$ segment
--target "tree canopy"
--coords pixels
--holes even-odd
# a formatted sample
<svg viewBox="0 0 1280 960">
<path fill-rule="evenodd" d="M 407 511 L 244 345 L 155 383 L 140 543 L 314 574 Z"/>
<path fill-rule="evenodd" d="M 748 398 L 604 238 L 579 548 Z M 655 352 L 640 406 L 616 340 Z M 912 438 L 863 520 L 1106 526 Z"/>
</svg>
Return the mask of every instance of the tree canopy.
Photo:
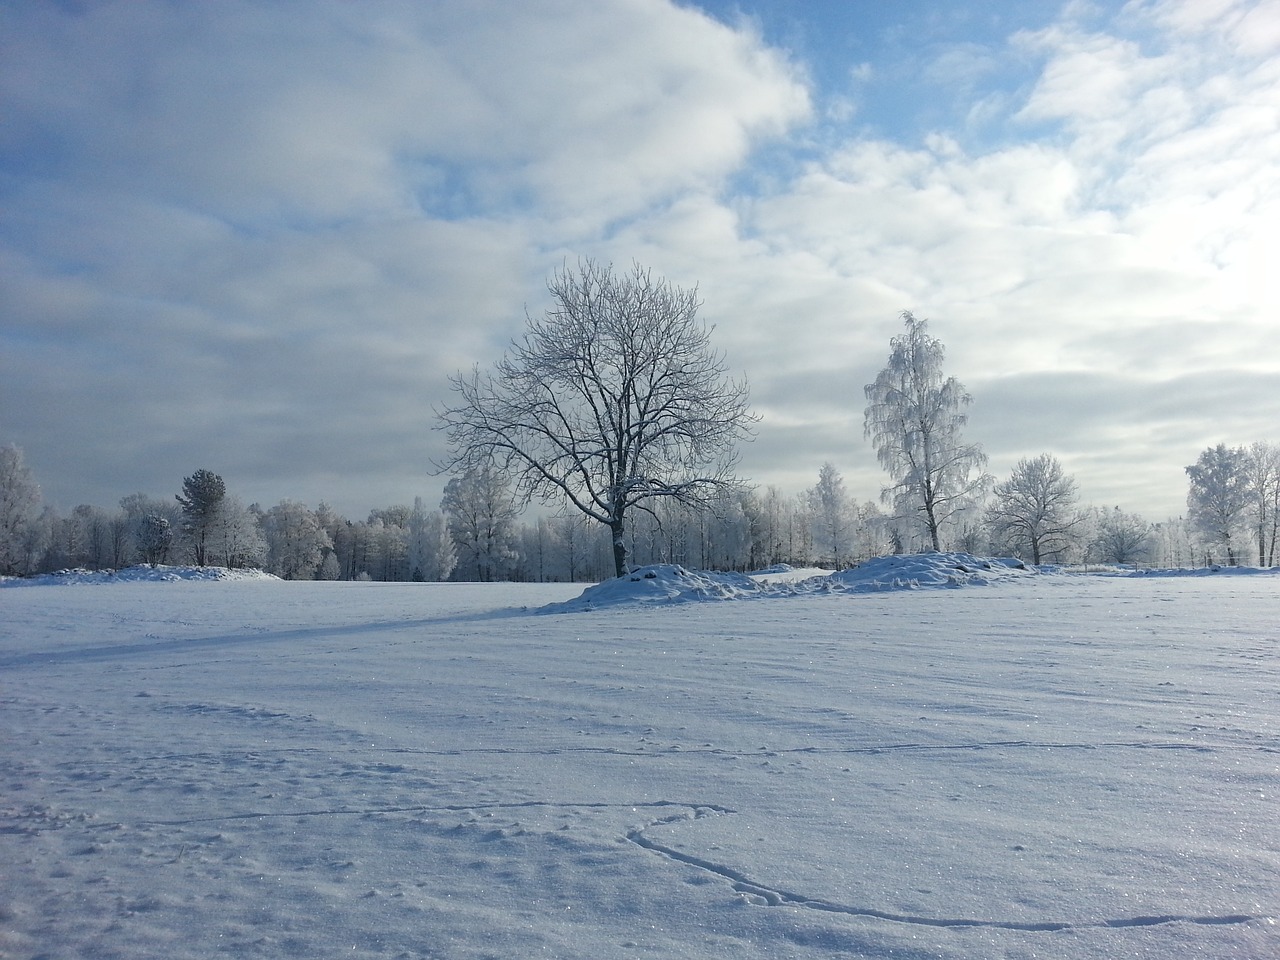
<svg viewBox="0 0 1280 960">
<path fill-rule="evenodd" d="M 625 274 L 589 259 L 557 272 L 548 284 L 553 303 L 542 317 L 527 317 L 527 330 L 489 374 L 474 370 L 451 380 L 458 400 L 438 413 L 453 450 L 443 469 L 465 472 L 492 465 L 511 478 L 520 497 L 561 503 L 610 528 L 618 576 L 627 570 L 626 518 L 629 511 L 655 498 L 671 498 L 684 503 L 706 503 L 735 482 L 736 442 L 748 438 L 752 424 L 746 382 L 730 379 L 724 358 L 710 347 L 710 330 L 697 319 L 697 291 L 676 286 L 636 263 Z"/>
<path fill-rule="evenodd" d="M 207 544 L 211 530 L 226 494 L 226 486 L 221 476 L 207 469 L 201 468 L 183 480 L 183 492 L 174 496 L 182 508 L 184 531 L 191 537 L 197 565 L 203 566 L 207 561 Z"/>
<path fill-rule="evenodd" d="M 944 345 L 927 333 L 927 322 L 904 310 L 902 317 L 906 331 L 892 338 L 888 363 L 864 390 L 868 404 L 864 412 L 864 435 L 873 441 L 879 461 L 894 481 L 883 493 L 884 501 L 893 503 L 901 516 L 915 517 L 923 524 L 933 550 L 941 550 L 940 532 L 947 519 L 960 508 L 971 503 L 990 479 L 982 472 L 988 459 L 979 445 L 963 443 L 962 430 L 968 419 L 963 410 L 972 400 L 957 378 L 943 376 Z"/>
</svg>

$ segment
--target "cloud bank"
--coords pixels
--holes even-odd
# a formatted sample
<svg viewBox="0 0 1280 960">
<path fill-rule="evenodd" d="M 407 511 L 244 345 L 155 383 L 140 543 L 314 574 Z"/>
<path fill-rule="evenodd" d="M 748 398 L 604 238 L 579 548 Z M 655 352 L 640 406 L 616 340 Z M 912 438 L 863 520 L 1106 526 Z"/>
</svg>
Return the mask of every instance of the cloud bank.
<svg viewBox="0 0 1280 960">
<path fill-rule="evenodd" d="M 884 480 L 861 433 L 862 387 L 876 376 L 904 308 L 926 317 L 949 348 L 949 368 L 974 394 L 970 437 L 986 446 L 998 475 L 1020 457 L 1053 451 L 1077 475 L 1086 499 L 1164 516 L 1182 511 L 1183 469 L 1205 445 L 1279 438 L 1280 361 L 1274 349 L 1280 285 L 1271 266 L 1280 244 L 1280 3 L 1132 3 L 1105 14 L 1070 5 L 1052 23 L 931 49 L 919 83 L 960 105 L 921 136 L 863 123 L 849 93 L 818 81 L 832 70 L 780 47 L 752 20 L 720 21 L 694 7 L 653 0 L 347 4 L 6 4 L 0 42 L 0 442 L 19 442 L 53 502 L 110 504 L 127 493 L 172 491 L 196 467 L 216 469 L 245 500 L 324 499 L 351 515 L 440 490 L 429 465 L 444 439 L 431 428 L 451 371 L 493 361 L 546 299 L 546 274 L 579 255 L 642 263 L 699 292 L 731 366 L 748 374 L 763 422 L 742 466 L 753 481 L 799 490 L 831 459 L 860 498 L 873 498 Z M 876 71 L 850 63 L 862 99 L 877 96 Z M 1018 64 L 1018 84 L 993 64 Z"/>
</svg>

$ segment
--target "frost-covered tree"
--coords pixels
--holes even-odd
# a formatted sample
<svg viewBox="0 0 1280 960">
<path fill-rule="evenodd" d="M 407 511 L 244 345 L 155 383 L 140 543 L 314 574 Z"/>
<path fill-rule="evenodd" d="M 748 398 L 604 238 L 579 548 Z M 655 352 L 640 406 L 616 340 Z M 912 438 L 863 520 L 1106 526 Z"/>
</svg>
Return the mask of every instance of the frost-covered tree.
<svg viewBox="0 0 1280 960">
<path fill-rule="evenodd" d="M 1153 548 L 1153 526 L 1139 515 L 1123 511 L 1117 506 L 1112 509 L 1100 511 L 1097 519 L 1096 530 L 1092 545 L 1092 553 L 1097 560 L 1106 563 L 1130 564 L 1144 562 L 1149 559 Z"/>
<path fill-rule="evenodd" d="M 366 526 L 369 540 L 369 563 L 366 568 L 373 579 L 386 582 L 406 581 L 411 579 L 408 563 L 407 532 L 403 527 L 385 522 L 375 510 Z"/>
<path fill-rule="evenodd" d="M 1247 469 L 1252 497 L 1251 511 L 1256 533 L 1258 548 L 1258 563 L 1261 568 L 1275 565 L 1275 552 L 1280 529 L 1280 447 L 1266 442 L 1255 442 L 1247 451 Z"/>
<path fill-rule="evenodd" d="M 127 552 L 128 562 L 147 562 L 142 544 L 145 534 L 144 528 L 148 525 L 147 518 L 151 516 L 161 517 L 168 521 L 172 538 L 172 530 L 178 527 L 181 521 L 181 508 L 172 500 L 155 498 L 140 492 L 123 497 L 118 504 L 123 512 L 128 540 Z"/>
<path fill-rule="evenodd" d="M 109 566 L 113 569 L 120 569 L 126 566 L 131 562 L 130 555 L 131 544 L 130 537 L 130 531 L 127 518 L 123 511 L 116 511 L 110 515 L 110 561 Z"/>
<path fill-rule="evenodd" d="M 808 491 L 813 531 L 813 541 L 818 563 L 838 570 L 846 566 L 853 550 L 853 532 L 856 518 L 842 476 L 832 463 L 826 462 L 821 466 L 817 484 Z"/>
<path fill-rule="evenodd" d="M 808 565 L 814 563 L 815 555 L 813 536 L 814 529 L 812 505 L 806 491 L 790 496 L 790 510 L 787 516 L 786 539 L 786 549 L 791 559 L 788 562 L 798 565 Z"/>
<path fill-rule="evenodd" d="M 45 505 L 33 522 L 26 524 L 22 532 L 19 545 L 21 550 L 19 564 L 21 570 L 28 572 L 44 572 L 58 568 L 44 565 L 53 546 L 54 534 L 58 521 L 57 513 L 51 505 Z"/>
<path fill-rule="evenodd" d="M 1152 524 L 1152 549 L 1151 562 L 1159 567 L 1178 568 L 1194 565 L 1199 557 L 1195 534 L 1190 523 L 1183 517 L 1173 517 Z"/>
<path fill-rule="evenodd" d="M 520 510 L 509 483 L 499 471 L 489 466 L 480 466 L 450 480 L 445 489 L 441 507 L 457 549 L 458 561 L 455 574 L 483 581 L 502 579 L 516 557 L 516 524 Z"/>
<path fill-rule="evenodd" d="M 316 579 L 324 581 L 336 581 L 341 579 L 341 567 L 334 551 L 330 549 L 325 551 L 320 564 L 317 570 Z"/>
<path fill-rule="evenodd" d="M 857 530 L 856 541 L 859 549 L 854 559 L 863 560 L 892 553 L 892 518 L 885 515 L 874 501 L 866 501 L 857 507 Z"/>
<path fill-rule="evenodd" d="M 564 504 L 609 528 L 617 576 L 627 569 L 627 521 L 633 508 L 647 509 L 656 498 L 671 498 L 687 504 L 704 504 L 735 482 L 736 443 L 750 434 L 747 384 L 729 379 L 724 358 L 710 347 L 710 330 L 697 320 L 698 294 L 667 282 L 636 263 L 626 274 L 614 274 L 613 267 L 586 260 L 556 273 L 548 285 L 554 304 L 541 318 L 529 317 L 526 333 L 487 376 L 475 371 L 451 380 L 459 401 L 439 413 L 454 450 L 444 468 L 468 472 L 492 463 L 514 479 L 519 497 Z"/>
<path fill-rule="evenodd" d="M 414 508 L 407 505 L 393 505 L 385 508 L 379 508 L 371 510 L 368 521 L 370 525 L 380 520 L 388 527 L 407 528 Z"/>
<path fill-rule="evenodd" d="M 427 511 L 421 497 L 417 497 L 408 520 L 408 560 L 412 579 L 424 581 L 446 581 L 456 565 L 456 552 L 453 539 L 440 511 Z"/>
<path fill-rule="evenodd" d="M 1074 478 L 1065 474 L 1059 461 L 1050 454 L 1042 454 L 1034 458 L 1020 460 L 1015 466 L 1009 479 L 996 485 L 987 513 L 987 522 L 993 541 L 1011 548 L 1016 554 L 1029 557 L 1035 565 L 1060 554 L 1075 544 L 1083 518 L 1077 507 L 1077 487 Z"/>
<path fill-rule="evenodd" d="M 30 573 L 26 543 L 37 516 L 41 498 L 40 491 L 31 471 L 25 463 L 22 449 L 13 444 L 0 447 L 0 575 L 17 575 Z"/>
<path fill-rule="evenodd" d="M 228 495 L 221 500 L 214 510 L 207 530 L 206 541 L 207 560 L 210 564 L 234 568 L 258 568 L 265 563 L 267 555 L 267 545 L 256 514 L 244 506 L 238 497 Z"/>
<path fill-rule="evenodd" d="M 945 352 L 942 342 L 927 334 L 927 323 L 904 311 L 905 332 L 891 339 L 889 363 L 865 389 L 864 434 L 873 442 L 879 461 L 894 481 L 883 493 L 884 502 L 893 503 L 900 516 L 916 518 L 923 526 L 933 551 L 941 550 L 941 531 L 949 518 L 979 494 L 990 479 L 982 472 L 988 459 L 978 445 L 963 443 L 962 430 L 968 419 L 963 411 L 972 400 L 958 379 L 944 376 L 942 368 Z"/>
<path fill-rule="evenodd" d="M 173 541 L 173 528 L 168 518 L 157 514 L 147 514 L 141 520 L 138 530 L 138 548 L 144 562 L 154 567 L 165 561 Z"/>
<path fill-rule="evenodd" d="M 747 490 L 742 493 L 740 500 L 748 546 L 748 568 L 753 571 L 764 568 L 775 562 L 771 556 L 772 531 L 770 527 L 763 500 L 755 490 Z"/>
<path fill-rule="evenodd" d="M 325 550 L 331 547 L 328 535 L 320 525 L 316 516 L 305 504 L 286 499 L 269 509 L 262 518 L 263 533 L 268 547 L 268 567 L 270 572 L 286 580 L 313 579 Z"/>
<path fill-rule="evenodd" d="M 118 530 L 117 517 L 102 509 L 85 503 L 76 507 L 71 516 L 61 523 L 64 532 L 66 553 L 69 565 L 82 566 L 96 570 L 109 569 L 118 566 L 114 561 L 119 551 L 115 540 Z"/>
<path fill-rule="evenodd" d="M 759 502 L 759 536 L 761 543 L 761 566 L 766 567 L 780 563 L 792 561 L 793 557 L 789 554 L 786 547 L 788 522 L 792 507 L 790 500 L 780 487 L 772 485 L 767 487 Z"/>
<path fill-rule="evenodd" d="M 1187 502 L 1189 519 L 1193 527 L 1211 548 L 1220 547 L 1225 551 L 1227 563 L 1233 566 L 1237 563 L 1236 545 L 1244 527 L 1252 500 L 1247 451 L 1241 447 L 1228 447 L 1223 443 L 1202 451 L 1196 463 L 1185 468 L 1190 482 Z"/>
<path fill-rule="evenodd" d="M 74 509 L 70 517 L 59 516 L 53 508 L 47 507 L 42 511 L 41 520 L 47 528 L 45 549 L 38 568 L 45 571 L 74 567 L 84 567 L 90 564 L 85 545 L 85 515 L 93 509 L 87 504 Z"/>
<path fill-rule="evenodd" d="M 208 541 L 220 506 L 226 494 L 225 483 L 221 477 L 209 470 L 201 468 L 183 480 L 183 492 L 174 496 L 182 508 L 182 531 L 189 543 L 196 566 L 207 565 Z"/>
</svg>

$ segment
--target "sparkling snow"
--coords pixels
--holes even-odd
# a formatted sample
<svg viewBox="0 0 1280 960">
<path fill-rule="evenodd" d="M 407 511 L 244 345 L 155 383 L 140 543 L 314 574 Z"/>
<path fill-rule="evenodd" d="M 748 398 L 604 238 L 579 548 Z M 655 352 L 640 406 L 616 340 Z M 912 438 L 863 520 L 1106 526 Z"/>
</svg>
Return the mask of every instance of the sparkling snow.
<svg viewBox="0 0 1280 960">
<path fill-rule="evenodd" d="M 881 562 L 825 578 L 780 570 L 751 580 L 658 567 L 593 588 L 568 585 L 298 583 L 264 580 L 131 582 L 75 589 L 0 588 L 0 957 L 760 958 L 1280 957 L 1280 576 L 1083 576 L 949 554 Z"/>
</svg>

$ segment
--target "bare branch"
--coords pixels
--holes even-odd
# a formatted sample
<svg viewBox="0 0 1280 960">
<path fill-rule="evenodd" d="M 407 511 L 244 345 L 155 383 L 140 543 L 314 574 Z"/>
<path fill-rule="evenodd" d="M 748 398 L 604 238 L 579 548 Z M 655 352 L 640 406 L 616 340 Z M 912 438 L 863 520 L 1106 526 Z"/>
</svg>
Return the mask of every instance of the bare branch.
<svg viewBox="0 0 1280 960">
<path fill-rule="evenodd" d="M 554 303 L 542 317 L 529 317 L 526 332 L 487 376 L 477 370 L 451 380 L 458 402 L 437 412 L 453 449 L 442 469 L 470 468 L 495 463 L 511 476 L 524 499 L 565 500 L 584 515 L 611 527 L 618 573 L 625 572 L 625 519 L 628 510 L 660 497 L 690 504 L 704 504 L 736 483 L 737 442 L 750 438 L 754 416 L 749 412 L 747 384 L 728 377 L 725 359 L 709 347 L 709 330 L 697 320 L 697 291 L 678 288 L 635 263 L 624 275 L 589 259 L 555 273 L 548 285 Z"/>
</svg>

